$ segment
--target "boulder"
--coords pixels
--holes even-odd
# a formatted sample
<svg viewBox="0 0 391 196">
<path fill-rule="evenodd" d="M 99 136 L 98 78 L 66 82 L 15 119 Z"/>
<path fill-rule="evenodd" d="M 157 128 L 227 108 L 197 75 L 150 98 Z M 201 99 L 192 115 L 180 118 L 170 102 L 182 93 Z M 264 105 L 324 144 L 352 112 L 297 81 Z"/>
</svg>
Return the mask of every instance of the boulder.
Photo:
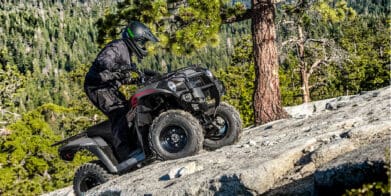
<svg viewBox="0 0 391 196">
<path fill-rule="evenodd" d="M 384 149 L 389 146 L 391 125 L 390 120 L 390 87 L 359 95 L 347 96 L 287 108 L 293 118 L 274 121 L 261 126 L 245 128 L 238 143 L 212 151 L 202 151 L 197 155 L 180 159 L 153 163 L 129 173 L 120 176 L 89 191 L 87 195 L 261 195 L 317 195 L 328 194 L 330 189 L 335 189 L 339 193 L 346 188 L 354 187 L 367 181 L 372 174 L 381 178 L 371 178 L 371 180 L 384 180 L 385 171 L 383 167 L 385 159 Z M 326 103 L 334 103 L 333 109 L 326 109 Z M 47 195 L 67 195 L 59 192 L 54 192 Z"/>
</svg>

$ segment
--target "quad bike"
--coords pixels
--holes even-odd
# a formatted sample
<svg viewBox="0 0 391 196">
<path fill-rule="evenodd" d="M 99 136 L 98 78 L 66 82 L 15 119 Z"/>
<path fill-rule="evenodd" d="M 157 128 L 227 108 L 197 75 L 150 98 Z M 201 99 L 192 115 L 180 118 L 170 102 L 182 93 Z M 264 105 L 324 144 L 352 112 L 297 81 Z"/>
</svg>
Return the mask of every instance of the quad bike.
<svg viewBox="0 0 391 196">
<path fill-rule="evenodd" d="M 129 159 L 119 163 L 112 144 L 111 122 L 106 121 L 89 128 L 84 132 L 53 144 L 53 146 L 62 145 L 59 149 L 60 156 L 63 160 L 71 161 L 79 150 L 88 150 L 98 157 L 100 161 L 94 161 L 83 165 L 76 171 L 73 186 L 76 195 L 81 195 L 91 188 L 108 181 L 112 175 L 119 175 L 142 166 L 142 165 L 156 159 L 165 160 L 176 159 L 193 155 L 200 151 L 203 147 L 209 150 L 213 150 L 234 143 L 238 140 L 242 127 L 239 113 L 230 105 L 220 101 L 225 90 L 221 82 L 207 69 L 195 66 L 190 66 L 163 75 L 146 78 L 144 73 L 136 69 L 141 82 L 140 88 L 130 99 L 131 110 L 133 115 L 133 126 L 128 129 L 135 132 L 137 136 L 139 148 L 133 152 Z"/>
</svg>

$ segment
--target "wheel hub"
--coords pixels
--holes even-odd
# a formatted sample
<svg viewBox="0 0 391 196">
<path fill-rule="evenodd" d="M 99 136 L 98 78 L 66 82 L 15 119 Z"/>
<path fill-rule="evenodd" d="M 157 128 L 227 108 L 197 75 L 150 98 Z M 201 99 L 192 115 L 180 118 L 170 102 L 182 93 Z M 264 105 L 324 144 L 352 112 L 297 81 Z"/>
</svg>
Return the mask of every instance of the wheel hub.
<svg viewBox="0 0 391 196">
<path fill-rule="evenodd" d="M 178 134 L 174 133 L 173 135 L 172 133 L 171 140 L 172 142 L 177 143 L 180 141 L 180 136 Z"/>
<path fill-rule="evenodd" d="M 227 121 L 221 116 L 217 115 L 212 123 L 212 124 L 214 127 L 212 132 L 211 133 L 210 137 L 207 138 L 214 140 L 219 140 L 224 137 L 227 133 L 228 129 L 229 126 Z"/>
<path fill-rule="evenodd" d="M 171 153 L 175 153 L 180 151 L 186 146 L 187 142 L 187 136 L 184 130 L 180 127 L 174 126 L 170 126 L 163 130 L 160 135 L 160 141 L 163 148 L 164 149 Z"/>
<path fill-rule="evenodd" d="M 80 188 L 82 192 L 85 192 L 94 187 L 102 183 L 99 182 L 99 181 L 92 176 L 88 176 L 84 178 L 81 183 L 81 187 Z"/>
</svg>

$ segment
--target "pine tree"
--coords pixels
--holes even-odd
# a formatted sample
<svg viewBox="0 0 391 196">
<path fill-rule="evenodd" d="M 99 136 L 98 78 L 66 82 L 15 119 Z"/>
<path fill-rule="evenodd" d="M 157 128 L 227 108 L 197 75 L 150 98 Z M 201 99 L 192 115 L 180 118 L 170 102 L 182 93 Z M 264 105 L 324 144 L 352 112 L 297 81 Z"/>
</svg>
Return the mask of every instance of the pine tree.
<svg viewBox="0 0 391 196">
<path fill-rule="evenodd" d="M 148 1 L 129 0 L 118 3 L 116 11 L 107 13 L 104 18 L 100 19 L 98 22 L 100 38 L 98 41 L 102 44 L 107 42 L 119 34 L 121 26 L 125 26 L 130 20 L 136 20 L 148 24 L 161 40 L 160 47 L 171 50 L 175 54 L 191 54 L 196 50 L 204 47 L 208 44 L 217 44 L 219 40 L 218 33 L 223 23 L 231 23 L 248 19 L 252 19 L 252 23 L 254 47 L 256 77 L 255 84 L 256 88 L 254 95 L 255 124 L 265 123 L 274 120 L 287 117 L 287 113 L 282 109 L 279 87 L 277 53 L 275 45 L 274 8 L 274 2 L 267 0 L 253 0 L 251 9 L 246 10 L 246 7 L 242 4 L 231 5 L 227 2 L 223 1 L 194 0 L 180 1 Z"/>
<path fill-rule="evenodd" d="M 313 89 L 326 84 L 327 78 L 321 77 L 318 74 L 316 81 L 311 82 L 311 77 L 318 71 L 322 69 L 334 62 L 338 63 L 342 63 L 346 57 L 346 53 L 335 45 L 333 38 L 323 37 L 317 37 L 310 31 L 316 28 L 313 24 L 325 26 L 328 24 L 334 24 L 347 18 L 351 19 L 355 17 L 355 11 L 351 8 L 347 7 L 347 3 L 344 1 L 337 2 L 335 6 L 331 8 L 329 1 L 310 1 L 300 0 L 293 4 L 283 6 L 286 15 L 283 21 L 284 27 L 296 33 L 288 34 L 289 38 L 281 43 L 282 47 L 290 46 L 292 51 L 295 48 L 301 80 L 301 86 L 303 101 L 305 103 L 312 101 L 310 91 Z"/>
</svg>

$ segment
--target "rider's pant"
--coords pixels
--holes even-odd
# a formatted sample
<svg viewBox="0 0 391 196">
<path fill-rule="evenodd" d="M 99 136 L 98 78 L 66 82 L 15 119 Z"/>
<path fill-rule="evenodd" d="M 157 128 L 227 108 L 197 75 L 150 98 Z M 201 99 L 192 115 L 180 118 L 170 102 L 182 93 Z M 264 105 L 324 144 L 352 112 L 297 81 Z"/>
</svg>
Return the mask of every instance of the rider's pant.
<svg viewBox="0 0 391 196">
<path fill-rule="evenodd" d="M 131 151 L 137 148 L 137 137 L 135 133 L 131 133 L 126 116 L 126 115 L 129 110 L 129 106 L 124 95 L 116 88 L 112 87 L 106 87 L 102 88 L 91 86 L 85 86 L 85 91 L 87 95 L 93 104 L 101 110 L 108 117 L 111 122 L 112 128 L 112 133 L 114 138 L 112 143 L 113 143 L 117 156 L 117 157 L 120 162 L 126 160 Z"/>
</svg>

